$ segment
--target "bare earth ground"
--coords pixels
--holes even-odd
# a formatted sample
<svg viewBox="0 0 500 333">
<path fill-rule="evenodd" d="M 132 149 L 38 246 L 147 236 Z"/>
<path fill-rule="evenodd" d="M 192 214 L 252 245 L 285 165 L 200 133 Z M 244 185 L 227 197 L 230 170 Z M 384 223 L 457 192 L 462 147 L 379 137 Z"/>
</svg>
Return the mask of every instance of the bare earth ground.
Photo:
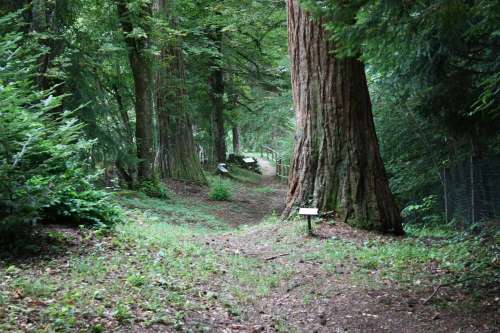
<svg viewBox="0 0 500 333">
<path fill-rule="evenodd" d="M 394 239 L 353 229 L 346 225 L 322 222 L 315 225 L 316 237 L 305 236 L 303 221 L 288 222 L 266 221 L 266 217 L 282 211 L 286 185 L 273 179 L 274 168 L 268 161 L 259 160 L 263 173 L 261 183 L 236 187 L 232 202 L 215 202 L 208 199 L 206 189 L 174 182 L 168 185 L 189 205 L 203 205 L 232 227 L 227 232 L 196 235 L 170 250 L 157 244 L 150 248 L 136 247 L 133 242 L 118 242 L 114 236 L 90 237 L 84 231 L 53 227 L 66 236 L 64 248 L 59 254 L 4 262 L 0 259 L 0 328 L 3 318 L 17 317 L 16 332 L 315 332 L 499 332 L 499 295 L 486 293 L 481 300 L 474 299 L 469 293 L 453 287 L 442 288 L 429 303 L 423 304 L 433 291 L 432 285 L 404 285 L 381 275 L 378 269 L 360 269 L 357 257 L 349 256 L 338 263 L 328 259 L 341 243 L 362 244 L 372 241 L 385 242 Z M 21 275 L 30 279 L 43 277 L 44 281 L 59 281 L 59 289 L 45 295 L 43 289 L 27 297 L 26 289 L 11 288 Z M 133 276 L 149 274 L 144 262 L 154 266 L 152 272 L 163 272 L 145 285 Z M 213 267 L 200 273 L 212 272 L 206 279 L 197 279 L 198 261 L 209 260 L 200 264 Z M 130 316 L 117 311 L 117 304 L 124 300 Z M 39 329 L 55 318 L 55 330 Z M 179 270 L 165 270 L 161 265 L 181 265 Z M 206 248 L 215 255 L 205 257 L 197 248 Z M 156 313 L 163 313 L 165 317 L 178 319 L 154 319 Z M 148 221 L 140 218 L 133 222 L 147 226 Z M 163 251 L 172 251 L 168 256 L 157 257 Z M 324 252 L 325 244 L 332 244 L 329 252 Z M 195 274 L 184 276 L 191 268 Z M 63 283 L 75 283 L 64 289 Z M 102 323 L 101 329 L 96 329 L 96 323 Z M 64 305 L 55 305 L 55 299 Z"/>
</svg>

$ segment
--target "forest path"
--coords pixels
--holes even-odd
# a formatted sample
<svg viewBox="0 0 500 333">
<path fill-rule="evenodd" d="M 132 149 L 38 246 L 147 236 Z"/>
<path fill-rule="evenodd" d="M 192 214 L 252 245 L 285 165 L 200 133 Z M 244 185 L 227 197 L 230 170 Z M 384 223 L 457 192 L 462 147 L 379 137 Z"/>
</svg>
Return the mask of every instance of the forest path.
<svg viewBox="0 0 500 333">
<path fill-rule="evenodd" d="M 287 186 L 266 172 L 261 178 L 240 170 L 239 177 L 248 181 L 226 180 L 232 185 L 233 199 L 225 203 L 208 199 L 208 189 L 177 182 L 168 185 L 178 194 L 171 200 L 155 199 L 132 192 L 117 193 L 116 201 L 123 207 L 127 223 L 119 223 L 113 232 L 80 228 L 63 228 L 59 226 L 42 226 L 30 246 L 36 245 L 33 256 L 22 257 L 8 253 L 0 261 L 0 332 L 115 332 L 119 333 L 208 332 L 235 333 L 280 332 L 409 332 L 498 332 L 498 314 L 494 290 L 488 298 L 468 303 L 472 298 L 459 288 L 442 288 L 428 304 L 422 304 L 432 294 L 435 281 L 426 279 L 422 273 L 436 271 L 433 261 L 398 268 L 394 265 L 416 249 L 435 251 L 428 243 L 436 242 L 437 248 L 445 245 L 441 239 L 427 239 L 417 247 L 415 241 L 377 235 L 353 229 L 346 225 L 329 221 L 314 221 L 315 237 L 307 236 L 304 219 L 279 221 Z"/>
<path fill-rule="evenodd" d="M 488 325 L 481 327 L 485 320 L 485 316 L 458 315 L 453 309 L 445 310 L 421 304 L 431 291 L 425 289 L 400 286 L 398 282 L 384 276 L 378 268 L 365 269 L 363 262 L 359 262 L 354 253 L 354 247 L 373 242 L 387 242 L 394 239 L 353 229 L 345 224 L 320 223 L 315 226 L 316 237 L 306 236 L 304 221 L 300 219 L 284 222 L 279 219 L 287 186 L 275 178 L 275 169 L 271 162 L 257 157 L 262 173 L 261 182 L 256 186 L 265 186 L 266 191 L 257 195 L 246 187 L 236 193 L 234 200 L 228 203 L 221 216 L 235 226 L 248 225 L 243 228 L 221 234 L 202 237 L 200 242 L 231 262 L 222 271 L 230 273 L 213 277 L 205 293 L 224 299 L 224 306 L 213 306 L 208 313 L 199 313 L 199 317 L 193 319 L 193 324 L 198 321 L 209 323 L 210 331 L 219 332 L 440 332 L 488 332 Z"/>
<path fill-rule="evenodd" d="M 319 333 L 342 332 L 396 332 L 400 333 L 433 332 L 494 332 L 497 323 L 491 316 L 493 308 L 487 306 L 485 311 L 460 305 L 457 301 L 464 295 L 449 290 L 445 297 L 450 303 L 443 307 L 423 303 L 432 292 L 431 288 L 405 284 L 386 275 L 383 266 L 371 267 L 370 259 L 362 258 L 367 252 L 356 250 L 370 243 L 383 243 L 398 240 L 353 229 L 345 224 L 332 225 L 324 222 L 315 226 L 316 237 L 307 236 L 303 219 L 284 222 L 276 218 L 257 225 L 215 236 L 203 237 L 202 243 L 216 253 L 229 260 L 229 264 L 222 267 L 223 275 L 214 276 L 206 293 L 224 300 L 224 306 L 212 307 L 209 312 L 192 319 L 209 323 L 210 331 L 227 333 L 244 332 L 250 333 L 263 332 L 315 332 Z"/>
<path fill-rule="evenodd" d="M 272 177 L 276 176 L 276 169 L 274 165 L 269 161 L 265 159 L 258 157 L 256 157 L 256 159 L 261 170 L 263 178 L 264 177 Z"/>
<path fill-rule="evenodd" d="M 279 180 L 275 177 L 275 168 L 271 161 L 258 157 L 254 157 L 258 162 L 262 175 L 258 175 L 248 171 L 253 176 L 243 175 L 246 181 L 240 181 L 240 177 L 236 175 L 234 180 L 230 181 L 232 197 L 230 201 L 212 201 L 208 195 L 210 188 L 202 188 L 195 186 L 191 187 L 181 182 L 169 182 L 168 187 L 172 189 L 181 197 L 192 205 L 196 206 L 202 203 L 211 207 L 217 217 L 221 219 L 231 227 L 238 227 L 246 225 L 255 225 L 261 223 L 265 218 L 274 214 L 279 216 L 285 207 L 285 199 L 287 188 L 287 183 Z M 231 172 L 231 166 L 229 168 Z"/>
</svg>

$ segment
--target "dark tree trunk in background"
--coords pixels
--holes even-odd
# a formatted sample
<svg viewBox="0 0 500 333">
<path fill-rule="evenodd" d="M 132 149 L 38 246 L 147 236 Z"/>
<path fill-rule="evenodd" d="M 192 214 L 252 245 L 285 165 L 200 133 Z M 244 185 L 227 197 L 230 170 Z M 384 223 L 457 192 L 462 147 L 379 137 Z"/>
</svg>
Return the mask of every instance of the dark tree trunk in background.
<svg viewBox="0 0 500 333">
<path fill-rule="evenodd" d="M 226 158 L 226 148 L 225 139 L 224 118 L 224 74 L 223 67 L 221 63 L 221 59 L 217 57 L 218 58 L 213 59 L 211 66 L 209 79 L 210 91 L 210 96 L 212 103 L 212 132 L 214 151 L 214 157 L 217 162 L 225 162 Z M 208 35 L 215 45 L 219 53 L 222 53 L 222 33 L 218 27 Z"/>
<path fill-rule="evenodd" d="M 128 112 L 124 104 L 121 90 L 120 85 L 114 84 L 110 92 L 114 97 L 117 104 L 121 120 L 124 130 L 123 139 L 125 143 L 125 148 L 128 155 L 133 156 L 135 151 L 133 147 L 134 147 L 134 132 L 130 120 Z M 128 163 L 122 160 L 123 159 L 120 155 L 115 162 L 115 165 L 120 176 L 122 180 L 124 180 L 126 185 L 129 189 L 133 189 L 135 186 L 134 171 L 134 167 Z"/>
<path fill-rule="evenodd" d="M 43 90 L 54 89 L 55 96 L 60 96 L 64 94 L 64 79 L 51 75 L 50 70 L 61 65 L 57 63 L 56 59 L 64 53 L 65 43 L 62 37 L 62 30 L 65 24 L 64 10 L 67 0 L 52 1 L 42 0 L 33 0 L 31 8 L 31 31 L 35 33 L 44 35 L 44 37 L 40 40 L 41 44 L 47 48 L 47 52 L 40 56 L 38 60 L 38 67 L 36 81 L 38 87 Z M 50 112 L 58 114 L 63 111 L 63 104 Z"/>
<path fill-rule="evenodd" d="M 2 0 L 0 3 L 0 15 L 4 15 L 10 12 L 19 10 L 28 5 L 30 1 L 31 0 Z"/>
<path fill-rule="evenodd" d="M 291 63 L 293 93 L 297 124 L 297 131 L 287 197 L 285 214 L 290 214 L 296 206 L 314 206 L 325 212 L 334 210 L 344 221 L 353 226 L 385 233 L 403 234 L 399 210 L 389 189 L 387 178 L 380 155 L 372 117 L 371 106 L 363 64 L 355 58 L 337 59 L 331 53 L 334 48 L 319 20 L 314 20 L 300 8 L 298 0 L 288 0 L 289 48 Z"/>
<path fill-rule="evenodd" d="M 47 15 L 48 9 L 46 5 L 46 0 L 32 0 L 32 31 L 36 33 L 48 33 L 48 20 Z M 48 81 L 46 75 L 49 66 L 50 52 L 41 55 L 38 60 L 38 73 L 36 80 L 38 87 L 45 90 L 49 88 Z M 44 45 L 48 47 L 50 45 Z"/>
<path fill-rule="evenodd" d="M 240 154 L 241 147 L 240 144 L 240 130 L 238 126 L 233 126 L 232 129 L 232 136 L 233 150 L 233 154 L 238 155 Z"/>
<path fill-rule="evenodd" d="M 149 180 L 153 178 L 153 165 L 154 159 L 153 144 L 152 121 L 152 102 L 151 79 L 151 72 L 150 61 L 145 53 L 148 41 L 147 38 L 136 38 L 129 36 L 134 28 L 127 6 L 127 0 L 116 0 L 119 18 L 123 30 L 125 35 L 125 39 L 128 49 L 128 55 L 133 76 L 134 84 L 136 125 L 135 129 L 135 133 L 137 149 L 137 155 L 139 160 L 137 173 L 139 181 L 144 180 Z M 146 16 L 151 13 L 151 9 L 150 5 L 143 5 L 143 15 Z M 144 22 L 142 27 L 148 34 L 149 32 L 146 21 L 146 17 L 141 17 L 137 20 Z"/>
<path fill-rule="evenodd" d="M 157 74 L 156 104 L 159 130 L 160 170 L 162 177 L 171 177 L 176 179 L 207 183 L 196 151 L 191 123 L 187 108 L 186 73 L 182 50 L 175 40 L 171 45 L 162 49 Z M 158 0 L 155 9 L 165 18 L 170 19 L 173 29 L 177 26 L 175 19 L 169 9 L 170 7 L 166 0 Z"/>
</svg>

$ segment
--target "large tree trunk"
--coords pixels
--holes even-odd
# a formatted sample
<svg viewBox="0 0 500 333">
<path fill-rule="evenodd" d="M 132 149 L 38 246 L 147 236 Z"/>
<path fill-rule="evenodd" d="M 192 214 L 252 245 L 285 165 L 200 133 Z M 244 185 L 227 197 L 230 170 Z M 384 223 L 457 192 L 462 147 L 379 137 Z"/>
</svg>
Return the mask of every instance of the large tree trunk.
<svg viewBox="0 0 500 333">
<path fill-rule="evenodd" d="M 314 19 L 299 7 L 299 0 L 288 0 L 289 48 L 291 63 L 294 104 L 296 112 L 297 128 L 296 139 L 286 202 L 287 206 L 285 214 L 290 214 L 295 207 L 301 205 L 318 207 L 323 212 L 335 211 L 344 221 L 353 226 L 385 233 L 403 234 L 399 210 L 389 189 L 388 182 L 380 155 L 372 117 L 371 106 L 363 64 L 355 58 L 337 59 L 332 53 L 334 46 L 329 40 L 320 20 Z"/>
<path fill-rule="evenodd" d="M 146 37 L 136 37 L 130 36 L 134 28 L 132 23 L 132 19 L 125 0 L 116 0 L 119 18 L 123 30 L 125 35 L 125 41 L 128 47 L 128 54 L 134 81 L 136 123 L 135 132 L 138 160 L 138 180 L 148 180 L 153 178 L 153 164 L 154 160 L 153 145 L 152 119 L 151 69 L 150 64 L 145 53 L 148 41 Z M 144 4 L 142 10 L 142 15 L 146 16 L 151 13 L 151 8 L 149 4 Z M 143 22 L 142 27 L 144 31 L 149 32 L 145 17 L 141 17 L 136 21 Z"/>
<path fill-rule="evenodd" d="M 224 125 L 224 73 L 222 65 L 219 58 L 214 58 L 211 65 L 209 81 L 210 89 L 210 97 L 212 101 L 212 134 L 215 158 L 217 162 L 225 162 L 226 158 L 225 132 Z M 210 38 L 220 54 L 222 51 L 222 33 L 219 28 L 215 28 L 210 34 Z"/>
<path fill-rule="evenodd" d="M 187 109 L 186 71 L 182 51 L 178 41 L 174 41 L 162 48 L 158 66 L 157 76 L 156 103 L 159 130 L 160 170 L 162 177 L 170 177 L 181 180 L 194 181 L 203 184 L 207 183 L 196 150 L 191 122 Z M 160 16 L 170 21 L 172 28 L 176 29 L 177 23 L 168 0 L 157 0 L 155 6 Z"/>
</svg>

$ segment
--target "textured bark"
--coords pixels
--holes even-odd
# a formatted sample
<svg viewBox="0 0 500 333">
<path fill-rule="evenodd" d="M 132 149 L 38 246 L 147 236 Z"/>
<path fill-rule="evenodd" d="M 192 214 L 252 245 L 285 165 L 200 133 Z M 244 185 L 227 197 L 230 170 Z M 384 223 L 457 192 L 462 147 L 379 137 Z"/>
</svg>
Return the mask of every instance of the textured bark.
<svg viewBox="0 0 500 333">
<path fill-rule="evenodd" d="M 355 58 L 336 59 L 332 53 L 335 47 L 329 40 L 320 20 L 316 20 L 300 8 L 298 0 L 288 0 L 289 48 L 291 63 L 293 93 L 297 124 L 297 131 L 287 197 L 285 214 L 290 214 L 295 207 L 302 205 L 318 207 L 323 212 L 335 210 L 339 217 L 352 226 L 385 233 L 402 234 L 400 214 L 393 196 L 389 190 L 388 181 L 380 155 L 372 116 L 370 99 L 363 64 Z"/>
<path fill-rule="evenodd" d="M 224 71 L 219 59 L 215 58 L 211 65 L 211 70 L 209 79 L 210 91 L 210 96 L 212 103 L 212 134 L 214 150 L 214 157 L 217 162 L 225 162 L 226 158 L 225 130 L 224 127 Z M 219 28 L 215 28 L 209 35 L 210 38 L 215 45 L 220 54 L 222 51 L 222 34 Z"/>
<path fill-rule="evenodd" d="M 151 78 L 151 68 L 150 63 L 145 52 L 148 43 L 147 38 L 136 38 L 129 36 L 134 27 L 125 0 L 116 0 L 116 3 L 120 22 L 125 35 L 125 39 L 128 49 L 128 55 L 134 82 L 135 104 L 135 112 L 136 120 L 135 133 L 137 149 L 137 155 L 139 160 L 137 173 L 139 180 L 148 180 L 153 178 L 153 164 L 154 160 L 153 145 L 152 122 L 152 101 Z M 142 12 L 146 15 L 151 12 L 150 5 L 145 4 Z M 147 33 L 149 30 L 145 23 L 143 28 Z M 142 17 L 138 21 L 145 21 L 146 17 Z"/>
<path fill-rule="evenodd" d="M 186 72 L 182 51 L 178 41 L 173 41 L 169 46 L 162 48 L 156 75 L 156 112 L 158 119 L 160 172 L 162 177 L 171 177 L 176 179 L 207 183 L 196 150 L 190 118 L 187 107 Z M 172 13 L 168 1 L 164 0 L 156 0 L 155 9 L 163 18 L 169 19 L 173 28 L 177 26 L 176 20 Z"/>
<path fill-rule="evenodd" d="M 238 126 L 233 126 L 232 129 L 232 136 L 233 150 L 233 154 L 238 155 L 240 154 L 241 147 L 240 142 L 240 130 Z"/>
</svg>

